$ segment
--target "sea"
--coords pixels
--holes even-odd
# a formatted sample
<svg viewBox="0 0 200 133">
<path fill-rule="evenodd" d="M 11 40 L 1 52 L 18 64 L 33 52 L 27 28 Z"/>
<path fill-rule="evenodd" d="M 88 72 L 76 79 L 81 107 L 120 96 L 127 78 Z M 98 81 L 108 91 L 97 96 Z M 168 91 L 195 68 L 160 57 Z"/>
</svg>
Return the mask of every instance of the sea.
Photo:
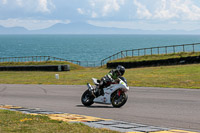
<svg viewBox="0 0 200 133">
<path fill-rule="evenodd" d="M 88 61 L 94 61 L 99 62 L 103 59 L 116 53 L 124 50 L 128 50 L 154 47 L 163 46 L 178 45 L 185 44 L 200 43 L 200 35 L 0 35 L 0 57 L 12 57 L 35 56 L 51 56 L 65 59 L 69 60 Z"/>
</svg>

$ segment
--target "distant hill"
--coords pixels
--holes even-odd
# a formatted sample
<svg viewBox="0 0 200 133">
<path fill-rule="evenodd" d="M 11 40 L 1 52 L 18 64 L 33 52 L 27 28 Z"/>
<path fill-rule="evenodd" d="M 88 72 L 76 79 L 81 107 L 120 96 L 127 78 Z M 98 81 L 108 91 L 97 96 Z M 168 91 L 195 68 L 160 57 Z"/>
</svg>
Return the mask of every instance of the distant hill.
<svg viewBox="0 0 200 133">
<path fill-rule="evenodd" d="M 200 30 L 189 31 L 179 30 L 157 30 L 153 31 L 149 30 L 129 29 L 124 28 L 104 27 L 95 26 L 87 23 L 78 23 L 79 22 L 75 23 L 63 24 L 59 23 L 54 25 L 48 28 L 39 30 L 28 30 L 22 27 L 14 27 L 8 28 L 1 26 L 0 27 L 0 34 L 200 34 Z"/>
<path fill-rule="evenodd" d="M 47 28 L 48 29 L 39 30 L 40 33 L 44 34 L 48 33 L 63 34 L 124 34 L 135 33 L 135 34 L 137 33 L 136 30 L 125 29 L 115 28 L 102 27 L 94 26 L 90 24 L 84 23 L 71 23 L 69 24 L 56 24 L 51 27 Z"/>
<path fill-rule="evenodd" d="M 12 27 L 8 28 L 1 26 L 0 27 L 0 34 L 29 34 L 27 33 L 31 32 L 26 29 L 22 27 Z"/>
</svg>

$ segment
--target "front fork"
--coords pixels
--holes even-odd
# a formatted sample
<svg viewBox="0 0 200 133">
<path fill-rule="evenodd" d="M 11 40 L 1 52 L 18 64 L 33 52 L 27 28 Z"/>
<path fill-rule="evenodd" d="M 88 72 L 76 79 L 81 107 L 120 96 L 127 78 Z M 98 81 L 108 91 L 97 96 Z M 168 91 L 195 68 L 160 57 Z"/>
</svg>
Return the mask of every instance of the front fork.
<svg viewBox="0 0 200 133">
<path fill-rule="evenodd" d="M 120 88 L 117 92 L 116 96 L 117 100 L 117 101 L 121 101 L 121 100 L 123 96 L 122 95 L 123 92 Z"/>
<path fill-rule="evenodd" d="M 91 93 L 94 89 L 89 83 L 87 83 L 88 89 Z"/>
<path fill-rule="evenodd" d="M 88 83 L 87 82 L 88 89 L 95 98 L 97 97 L 95 94 L 95 89 Z"/>
</svg>

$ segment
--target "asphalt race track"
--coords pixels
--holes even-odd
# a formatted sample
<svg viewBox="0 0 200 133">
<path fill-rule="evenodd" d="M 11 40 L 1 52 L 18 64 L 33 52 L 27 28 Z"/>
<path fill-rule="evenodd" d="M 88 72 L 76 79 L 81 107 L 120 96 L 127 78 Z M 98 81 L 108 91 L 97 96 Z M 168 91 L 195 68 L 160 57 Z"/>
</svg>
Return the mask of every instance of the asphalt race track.
<svg viewBox="0 0 200 133">
<path fill-rule="evenodd" d="M 135 123 L 164 127 L 169 128 L 184 129 L 188 129 L 194 131 L 200 131 L 200 90 L 196 89 L 165 88 L 134 87 L 130 87 L 130 91 L 128 93 L 129 98 L 126 104 L 121 108 L 114 108 L 110 105 L 94 104 L 90 107 L 84 107 L 81 103 L 80 99 L 82 94 L 86 89 L 86 86 L 68 85 L 16 85 L 0 84 L 0 104 L 8 105 L 21 106 L 29 108 L 40 108 L 45 110 L 62 112 L 76 114 L 92 116 Z"/>
</svg>

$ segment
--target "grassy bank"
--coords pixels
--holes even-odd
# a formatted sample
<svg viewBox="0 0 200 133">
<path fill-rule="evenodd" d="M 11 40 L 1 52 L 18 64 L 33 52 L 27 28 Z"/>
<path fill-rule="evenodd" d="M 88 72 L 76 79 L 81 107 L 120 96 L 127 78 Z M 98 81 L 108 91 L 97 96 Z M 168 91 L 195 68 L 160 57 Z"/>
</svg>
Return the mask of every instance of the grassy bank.
<svg viewBox="0 0 200 133">
<path fill-rule="evenodd" d="M 179 53 L 165 54 L 155 55 L 151 55 L 139 56 L 129 57 L 129 56 L 124 58 L 111 61 L 109 62 L 136 62 L 145 61 L 158 60 L 171 59 L 176 58 L 187 57 L 196 56 L 200 56 L 200 52 L 181 52 Z"/>
<path fill-rule="evenodd" d="M 193 64 L 191 65 L 183 65 L 171 66 L 151 67 L 141 68 L 127 69 L 125 75 L 123 76 L 127 79 L 129 86 L 135 86 L 158 87 L 165 87 L 188 88 L 199 88 L 200 90 L 200 64 Z M 91 79 L 92 77 L 99 78 L 99 79 L 110 71 L 109 69 L 103 68 L 80 68 L 82 69 L 71 70 L 73 71 L 61 72 L 12 72 L 6 71 L 0 72 L 0 84 L 52 84 L 73 85 L 85 85 L 87 82 L 92 83 Z M 58 73 L 60 78 L 59 80 L 55 79 L 55 74 L 56 74 Z"/>
<path fill-rule="evenodd" d="M 8 62 L 0 63 L 0 66 L 23 66 L 38 65 L 70 65 L 70 69 L 73 70 L 81 69 L 84 68 L 80 66 L 66 61 L 45 61 L 43 62 Z"/>
<path fill-rule="evenodd" d="M 23 114 L 20 112 L 16 112 L 4 110 L 0 110 L 0 132 L 3 133 L 9 133 L 13 132 L 20 133 L 26 133 L 24 132 L 31 133 L 67 133 L 65 132 L 72 133 L 103 133 L 101 132 L 108 133 L 117 133 L 116 131 L 112 131 L 104 129 L 98 129 L 89 127 L 83 124 L 77 123 L 70 123 L 59 121 L 52 120 L 50 119 L 46 116 L 39 116 Z"/>
</svg>

